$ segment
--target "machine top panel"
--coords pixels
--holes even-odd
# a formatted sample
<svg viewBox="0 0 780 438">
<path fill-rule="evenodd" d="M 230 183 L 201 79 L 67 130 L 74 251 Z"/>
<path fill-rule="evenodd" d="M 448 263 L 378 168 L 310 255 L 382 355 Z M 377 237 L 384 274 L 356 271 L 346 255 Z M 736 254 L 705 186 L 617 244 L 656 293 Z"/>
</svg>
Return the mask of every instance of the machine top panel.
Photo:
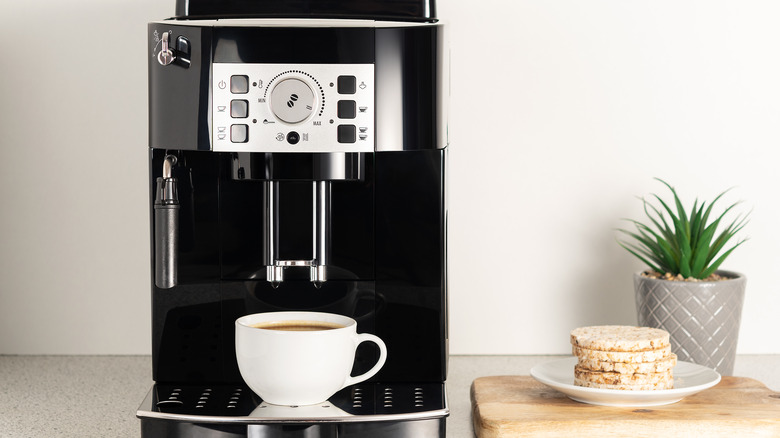
<svg viewBox="0 0 780 438">
<path fill-rule="evenodd" d="M 319 19 L 271 18 L 223 18 L 221 19 L 186 20 L 164 20 L 151 22 L 156 24 L 201 27 L 257 27 L 304 28 L 388 28 L 411 27 L 430 26 L 438 24 L 431 22 L 379 21 L 363 19 Z"/>
<path fill-rule="evenodd" d="M 327 1 L 317 0 L 176 0 L 176 18 L 191 19 L 221 17 L 277 17 L 322 18 L 326 17 L 341 18 L 357 17 L 379 19 L 391 19 L 425 21 L 435 20 L 435 0 L 331 0 Z"/>
</svg>

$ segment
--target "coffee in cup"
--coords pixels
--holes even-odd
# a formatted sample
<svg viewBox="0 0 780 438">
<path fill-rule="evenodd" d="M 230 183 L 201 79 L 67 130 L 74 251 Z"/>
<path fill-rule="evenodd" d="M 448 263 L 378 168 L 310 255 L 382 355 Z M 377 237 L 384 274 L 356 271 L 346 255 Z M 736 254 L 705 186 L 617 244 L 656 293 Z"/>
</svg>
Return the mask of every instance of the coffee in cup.
<svg viewBox="0 0 780 438">
<path fill-rule="evenodd" d="M 244 316 L 236 320 L 236 356 L 241 376 L 250 388 L 267 403 L 281 405 L 308 405 L 322 403 L 343 388 L 366 380 L 376 374 L 386 362 L 387 352 L 384 342 L 376 336 L 369 334 L 358 334 L 356 330 L 357 322 L 351 318 L 335 314 L 315 312 L 268 312 Z M 367 372 L 356 377 L 350 376 L 358 344 L 369 341 L 374 343 L 381 349 L 377 363 Z"/>
<path fill-rule="evenodd" d="M 327 330 L 339 328 L 343 328 L 345 326 L 340 324 L 306 320 L 299 321 L 289 320 L 277 321 L 257 323 L 252 325 L 253 328 L 258 328 L 262 329 L 286 331 L 312 331 Z"/>
</svg>

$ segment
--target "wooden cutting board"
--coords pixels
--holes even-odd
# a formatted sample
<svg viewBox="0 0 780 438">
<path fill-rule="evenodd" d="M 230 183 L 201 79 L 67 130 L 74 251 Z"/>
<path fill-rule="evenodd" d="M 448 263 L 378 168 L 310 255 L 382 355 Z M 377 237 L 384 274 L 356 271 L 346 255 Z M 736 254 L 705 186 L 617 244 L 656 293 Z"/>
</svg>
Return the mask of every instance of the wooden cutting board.
<svg viewBox="0 0 780 438">
<path fill-rule="evenodd" d="M 780 437 L 780 394 L 773 392 L 757 380 L 740 377 L 723 377 L 718 385 L 670 405 L 644 408 L 629 407 L 622 408 L 591 405 L 573 401 L 563 394 L 538 382 L 529 376 L 494 376 L 475 379 L 471 388 L 474 429 L 478 438 L 520 437 L 706 437 Z"/>
</svg>

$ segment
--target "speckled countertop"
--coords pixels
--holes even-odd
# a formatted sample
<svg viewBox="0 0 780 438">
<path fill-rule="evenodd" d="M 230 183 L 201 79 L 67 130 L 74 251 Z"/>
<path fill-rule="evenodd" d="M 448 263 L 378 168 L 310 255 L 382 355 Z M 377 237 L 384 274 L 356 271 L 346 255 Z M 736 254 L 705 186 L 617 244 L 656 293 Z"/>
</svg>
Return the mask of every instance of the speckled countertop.
<svg viewBox="0 0 780 438">
<path fill-rule="evenodd" d="M 140 437 L 140 422 L 135 416 L 135 412 L 151 386 L 151 358 L 147 356 L 136 357 L 78 356 L 0 356 L 0 437 Z M 533 366 L 559 357 L 555 356 L 452 356 L 450 360 L 449 378 L 447 382 L 451 414 L 447 421 L 448 437 L 473 438 L 469 393 L 471 383 L 476 377 L 498 375 L 527 375 Z M 780 392 L 780 355 L 743 355 L 736 358 L 735 375 L 757 379 L 773 390 Z"/>
</svg>

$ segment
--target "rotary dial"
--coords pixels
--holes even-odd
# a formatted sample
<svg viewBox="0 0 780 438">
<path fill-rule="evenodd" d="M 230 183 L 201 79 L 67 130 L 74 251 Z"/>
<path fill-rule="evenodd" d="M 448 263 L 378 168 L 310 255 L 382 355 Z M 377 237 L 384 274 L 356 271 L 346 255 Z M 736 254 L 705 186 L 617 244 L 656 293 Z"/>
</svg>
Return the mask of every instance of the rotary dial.
<svg viewBox="0 0 780 438">
<path fill-rule="evenodd" d="M 293 124 L 298 124 L 308 119 L 315 110 L 316 98 L 315 93 L 306 81 L 295 77 L 291 77 L 278 81 L 270 93 L 270 106 L 273 113 L 278 119 L 286 123 Z"/>
</svg>

